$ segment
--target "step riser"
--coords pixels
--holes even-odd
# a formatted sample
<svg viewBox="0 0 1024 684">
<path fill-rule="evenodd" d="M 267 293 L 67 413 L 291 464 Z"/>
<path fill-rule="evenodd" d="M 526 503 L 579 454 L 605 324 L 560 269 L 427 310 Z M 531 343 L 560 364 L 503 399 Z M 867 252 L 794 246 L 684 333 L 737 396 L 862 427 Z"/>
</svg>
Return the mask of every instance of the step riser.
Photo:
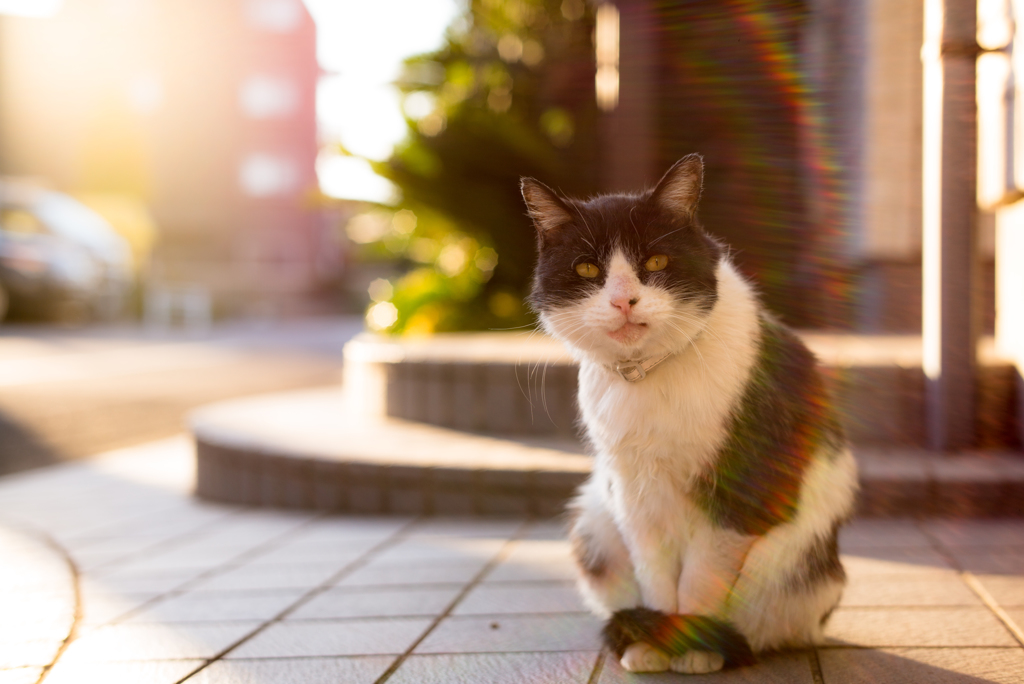
<svg viewBox="0 0 1024 684">
<path fill-rule="evenodd" d="M 468 363 L 429 361 L 406 361 L 390 362 L 346 360 L 346 387 L 362 400 L 360 404 L 368 416 L 388 416 L 467 431 L 501 435 L 571 436 L 577 434 L 577 367 L 566 364 L 551 364 L 541 367 L 507 363 Z M 822 368 L 853 444 L 885 444 L 912 447 L 926 446 L 924 414 L 925 378 L 921 368 L 877 367 Z M 1012 366 L 979 366 L 976 395 L 977 446 L 984 448 L 1019 448 L 1017 376 Z"/>
<path fill-rule="evenodd" d="M 586 477 L 586 473 L 547 473 L 477 469 L 404 467 L 394 465 L 303 459 L 286 453 L 256 452 L 237 446 L 216 444 L 197 435 L 197 496 L 210 501 L 233 504 L 363 514 L 463 516 L 519 516 L 556 517 L 564 514 L 566 505 Z M 927 474 L 924 468 L 917 478 L 899 477 L 862 465 L 857 516 L 873 518 L 987 518 L 1012 517 L 1024 514 L 1024 480 L 1018 478 L 1001 481 L 977 476 L 971 481 L 942 472 Z"/>
</svg>

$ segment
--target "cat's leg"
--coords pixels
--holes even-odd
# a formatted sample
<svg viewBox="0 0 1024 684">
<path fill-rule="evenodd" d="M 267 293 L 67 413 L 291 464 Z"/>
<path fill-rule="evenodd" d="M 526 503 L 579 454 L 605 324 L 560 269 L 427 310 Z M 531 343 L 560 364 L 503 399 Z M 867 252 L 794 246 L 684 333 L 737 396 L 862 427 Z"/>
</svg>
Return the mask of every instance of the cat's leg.
<svg viewBox="0 0 1024 684">
<path fill-rule="evenodd" d="M 687 549 L 678 587 L 678 613 L 691 614 L 726 619 L 729 599 L 736 583 L 748 552 L 757 538 L 705 523 L 698 527 Z M 669 668 L 677 673 L 700 674 L 718 671 L 724 666 L 724 657 L 718 653 L 706 651 L 689 651 L 680 656 L 672 657 Z"/>
<path fill-rule="evenodd" d="M 602 485 L 592 479 L 582 487 L 578 496 L 569 507 L 574 519 L 570 531 L 571 550 L 579 571 L 579 587 L 588 606 L 601 616 L 608 617 L 617 610 L 641 606 L 641 595 L 628 550 L 614 520 L 606 507 L 602 494 Z"/>
<path fill-rule="evenodd" d="M 598 614 L 607 617 L 618 610 L 640 606 L 642 602 L 641 594 L 629 553 L 618 527 L 606 507 L 601 484 L 591 481 L 585 484 L 576 500 L 569 506 L 574 518 L 570 532 L 570 540 L 573 555 L 579 570 L 579 587 L 586 603 Z M 625 670 L 633 672 L 661 672 L 669 669 L 669 656 L 648 644 L 637 642 L 626 647 L 620 661 Z"/>
</svg>

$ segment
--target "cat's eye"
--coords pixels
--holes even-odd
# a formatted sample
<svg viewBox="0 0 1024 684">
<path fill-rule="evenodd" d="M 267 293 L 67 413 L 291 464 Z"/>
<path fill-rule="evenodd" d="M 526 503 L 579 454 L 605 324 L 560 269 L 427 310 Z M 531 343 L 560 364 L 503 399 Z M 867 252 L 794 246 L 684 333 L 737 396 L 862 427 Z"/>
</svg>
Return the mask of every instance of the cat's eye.
<svg viewBox="0 0 1024 684">
<path fill-rule="evenodd" d="M 649 258 L 645 265 L 646 270 L 651 271 L 659 271 L 665 269 L 668 263 L 668 257 L 665 255 L 656 255 Z"/>
<path fill-rule="evenodd" d="M 576 273 L 585 278 L 593 278 L 597 277 L 600 271 L 598 267 L 591 263 L 581 263 L 575 266 Z"/>
</svg>

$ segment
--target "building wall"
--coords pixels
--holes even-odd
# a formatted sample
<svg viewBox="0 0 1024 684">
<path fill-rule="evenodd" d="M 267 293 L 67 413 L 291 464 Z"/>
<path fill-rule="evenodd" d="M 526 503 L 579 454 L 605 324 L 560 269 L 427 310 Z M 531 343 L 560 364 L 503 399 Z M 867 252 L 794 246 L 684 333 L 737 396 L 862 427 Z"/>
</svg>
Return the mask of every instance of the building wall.
<svg viewBox="0 0 1024 684">
<path fill-rule="evenodd" d="M 319 73 L 315 53 L 315 27 L 301 0 L 66 0 L 63 10 L 52 19 L 4 18 L 0 24 L 0 171 L 5 174 L 38 176 L 58 189 L 73 192 L 113 192 L 141 198 L 148 203 L 161 230 L 162 247 L 179 278 L 210 281 L 211 287 L 248 286 L 231 280 L 238 273 L 249 274 L 248 283 L 296 280 L 296 269 L 267 274 L 259 272 L 283 263 L 299 267 L 298 281 L 310 280 L 317 217 L 305 207 L 308 194 L 316 188 L 315 165 L 316 151 L 315 88 Z M 289 282 L 288 288 L 304 287 L 303 282 Z M 250 264 L 240 269 L 225 268 L 245 262 Z"/>
<path fill-rule="evenodd" d="M 920 52 L 923 36 L 923 0 L 868 0 L 868 21 L 866 61 L 863 202 L 863 224 L 860 228 L 859 249 L 864 260 L 904 261 L 919 260 L 921 245 L 921 193 L 922 67 Z"/>
</svg>

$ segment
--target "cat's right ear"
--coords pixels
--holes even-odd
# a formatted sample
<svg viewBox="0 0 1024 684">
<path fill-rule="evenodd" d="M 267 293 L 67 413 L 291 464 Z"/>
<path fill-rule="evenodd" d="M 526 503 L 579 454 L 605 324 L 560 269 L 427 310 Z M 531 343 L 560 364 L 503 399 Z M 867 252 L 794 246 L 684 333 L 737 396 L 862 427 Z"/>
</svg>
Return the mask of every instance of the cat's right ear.
<svg viewBox="0 0 1024 684">
<path fill-rule="evenodd" d="M 523 177 L 521 181 L 521 191 L 531 217 L 537 230 L 538 236 L 542 239 L 552 231 L 572 221 L 572 214 L 562 199 L 553 190 L 535 179 Z"/>
</svg>

